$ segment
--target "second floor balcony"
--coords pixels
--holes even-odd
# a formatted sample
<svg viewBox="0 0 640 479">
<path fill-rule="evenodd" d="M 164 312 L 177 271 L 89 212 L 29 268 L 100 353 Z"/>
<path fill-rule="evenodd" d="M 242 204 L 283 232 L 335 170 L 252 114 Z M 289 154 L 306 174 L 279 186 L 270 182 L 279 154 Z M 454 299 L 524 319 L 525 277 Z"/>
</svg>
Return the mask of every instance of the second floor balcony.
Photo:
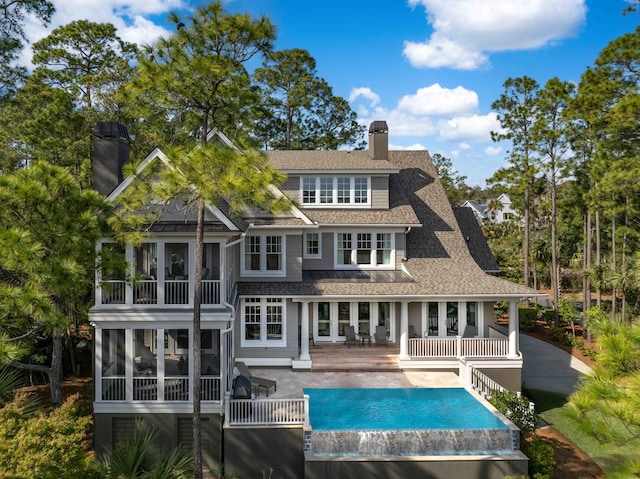
<svg viewBox="0 0 640 479">
<path fill-rule="evenodd" d="M 158 241 L 144 243 L 139 246 L 129 246 L 122 249 L 111 243 L 105 243 L 101 250 L 102 268 L 98 272 L 98 286 L 95 305 L 112 307 L 123 306 L 158 307 L 192 307 L 194 298 L 195 254 L 195 245 L 191 242 L 164 242 Z M 221 244 L 212 242 L 204 244 L 203 257 L 201 293 L 201 305 L 206 306 L 221 305 L 224 297 L 221 257 Z"/>
</svg>

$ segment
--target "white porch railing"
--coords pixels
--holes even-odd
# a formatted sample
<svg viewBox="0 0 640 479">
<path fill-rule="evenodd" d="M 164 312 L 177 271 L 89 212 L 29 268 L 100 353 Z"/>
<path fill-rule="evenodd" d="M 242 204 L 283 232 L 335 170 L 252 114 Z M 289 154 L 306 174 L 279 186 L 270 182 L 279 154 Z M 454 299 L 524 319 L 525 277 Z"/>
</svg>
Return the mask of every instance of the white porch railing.
<svg viewBox="0 0 640 479">
<path fill-rule="evenodd" d="M 164 282 L 164 300 L 165 304 L 189 304 L 189 280 L 168 280 Z"/>
<path fill-rule="evenodd" d="M 177 280 L 169 279 L 164 281 L 150 280 L 139 280 L 132 286 L 133 298 L 129 297 L 128 301 L 138 305 L 152 305 L 156 307 L 160 305 L 189 305 L 191 300 L 189 279 L 183 279 Z M 104 280 L 101 285 L 101 305 L 127 304 L 127 282 L 119 280 Z M 221 280 L 203 280 L 201 289 L 202 305 L 221 305 Z M 159 300 L 158 287 L 163 289 L 163 300 Z"/>
<path fill-rule="evenodd" d="M 104 401 L 124 401 L 126 397 L 125 381 L 125 377 L 103 377 L 101 384 L 102 391 L 101 398 Z"/>
<path fill-rule="evenodd" d="M 459 358 L 463 357 L 472 358 L 507 358 L 509 349 L 508 339 L 496 338 L 464 338 L 457 336 L 458 337 L 436 338 L 413 338 L 408 340 L 408 354 L 413 358 L 423 358 L 427 359 L 440 358 Z"/>
<path fill-rule="evenodd" d="M 158 381 L 157 377 L 142 376 L 144 377 L 133 377 L 133 401 L 156 401 L 158 397 Z"/>
<path fill-rule="evenodd" d="M 470 377 L 470 382 L 469 386 L 480 394 L 484 397 L 490 397 L 493 390 L 498 390 L 503 392 L 507 392 L 506 388 L 502 387 L 499 383 L 485 375 L 477 369 L 471 366 Z"/>
<path fill-rule="evenodd" d="M 231 399 L 228 394 L 225 403 L 225 425 L 229 426 L 264 425 L 309 425 L 309 396 L 305 394 L 303 398 L 280 399 Z"/>
<path fill-rule="evenodd" d="M 220 385 L 221 381 L 220 377 L 204 376 L 201 379 L 201 401 L 219 401 L 221 398 L 220 389 Z"/>
</svg>

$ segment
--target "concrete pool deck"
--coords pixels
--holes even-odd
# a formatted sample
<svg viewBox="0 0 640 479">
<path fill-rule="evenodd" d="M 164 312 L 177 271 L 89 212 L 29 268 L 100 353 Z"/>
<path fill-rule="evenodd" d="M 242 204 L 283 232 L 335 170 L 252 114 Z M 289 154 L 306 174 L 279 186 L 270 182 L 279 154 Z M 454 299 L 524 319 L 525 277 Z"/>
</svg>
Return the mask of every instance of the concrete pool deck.
<svg viewBox="0 0 640 479">
<path fill-rule="evenodd" d="M 304 388 L 439 388 L 463 388 L 456 373 L 450 372 L 418 371 L 377 372 L 366 371 L 360 372 L 300 372 L 285 368 L 270 368 L 250 367 L 252 375 L 270 379 L 277 381 L 277 391 L 269 391 L 269 398 L 302 398 Z M 267 398 L 262 387 L 259 398 Z"/>
</svg>

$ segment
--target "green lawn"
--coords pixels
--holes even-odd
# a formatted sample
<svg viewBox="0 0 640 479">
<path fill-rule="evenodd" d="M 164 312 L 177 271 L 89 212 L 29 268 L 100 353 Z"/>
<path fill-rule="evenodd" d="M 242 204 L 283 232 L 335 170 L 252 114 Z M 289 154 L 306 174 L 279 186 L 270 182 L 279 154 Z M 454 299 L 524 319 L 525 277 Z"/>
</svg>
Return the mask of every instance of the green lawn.
<svg viewBox="0 0 640 479">
<path fill-rule="evenodd" d="M 566 406 L 567 396 L 561 394 L 538 390 L 528 390 L 527 392 L 532 401 L 536 404 L 536 409 L 545 421 L 579 447 L 598 464 L 602 467 L 608 477 L 628 477 L 628 475 L 621 476 L 616 474 L 616 470 L 631 458 L 638 455 L 639 445 L 637 441 L 623 445 L 607 444 L 600 443 L 592 436 L 580 429 L 579 424 L 569 416 Z"/>
</svg>

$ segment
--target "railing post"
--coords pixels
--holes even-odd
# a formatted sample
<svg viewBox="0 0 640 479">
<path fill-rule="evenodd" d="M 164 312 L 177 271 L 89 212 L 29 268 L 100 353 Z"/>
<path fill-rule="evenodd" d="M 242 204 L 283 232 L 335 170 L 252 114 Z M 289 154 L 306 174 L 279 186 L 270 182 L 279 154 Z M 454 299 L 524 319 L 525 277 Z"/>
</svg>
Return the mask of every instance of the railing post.
<svg viewBox="0 0 640 479">
<path fill-rule="evenodd" d="M 225 416 L 224 425 L 228 427 L 230 423 L 230 417 L 231 409 L 230 404 L 231 396 L 230 392 L 226 392 L 224 398 L 224 404 Z"/>
<path fill-rule="evenodd" d="M 457 337 L 456 335 L 456 357 L 459 359 L 463 357 L 462 340 L 462 336 L 458 335 Z"/>
<path fill-rule="evenodd" d="M 309 395 L 306 394 L 302 397 L 304 397 L 304 425 L 309 427 L 310 423 L 310 416 L 309 399 Z"/>
</svg>

